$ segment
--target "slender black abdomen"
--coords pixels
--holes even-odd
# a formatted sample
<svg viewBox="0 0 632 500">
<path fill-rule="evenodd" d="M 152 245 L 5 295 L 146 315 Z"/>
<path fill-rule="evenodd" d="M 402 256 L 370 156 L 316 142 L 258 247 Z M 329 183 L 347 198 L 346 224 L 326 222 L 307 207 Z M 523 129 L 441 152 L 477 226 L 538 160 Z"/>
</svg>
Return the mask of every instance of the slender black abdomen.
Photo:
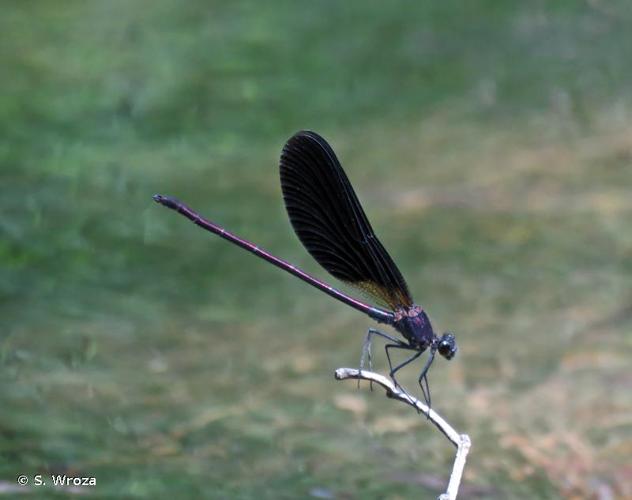
<svg viewBox="0 0 632 500">
<path fill-rule="evenodd" d="M 378 307 L 374 307 L 344 293 L 325 282 L 317 279 L 286 261 L 277 257 L 262 249 L 257 245 L 233 234 L 217 224 L 206 219 L 183 203 L 172 197 L 157 194 L 153 196 L 154 201 L 179 213 L 204 229 L 213 233 L 250 252 L 293 275 L 340 301 L 366 314 L 373 319 L 380 323 L 389 324 L 393 323 L 394 314 Z"/>
</svg>

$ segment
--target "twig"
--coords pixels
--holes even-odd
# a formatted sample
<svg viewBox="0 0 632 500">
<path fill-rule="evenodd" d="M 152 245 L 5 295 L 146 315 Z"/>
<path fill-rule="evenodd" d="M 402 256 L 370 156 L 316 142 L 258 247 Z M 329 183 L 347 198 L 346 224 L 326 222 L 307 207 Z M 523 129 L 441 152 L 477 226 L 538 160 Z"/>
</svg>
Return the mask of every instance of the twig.
<svg viewBox="0 0 632 500">
<path fill-rule="evenodd" d="M 405 393 L 393 383 L 391 379 L 376 373 L 362 370 L 347 368 L 338 368 L 335 372 L 335 379 L 340 380 L 350 379 L 363 380 L 377 383 L 386 389 L 386 394 L 388 398 L 396 399 L 413 407 L 425 414 L 432 423 L 454 444 L 457 449 L 452 471 L 446 492 L 440 495 L 438 500 L 452 500 L 456 499 L 468 453 L 471 446 L 471 440 L 467 434 L 460 434 L 432 409 L 419 400 Z"/>
</svg>

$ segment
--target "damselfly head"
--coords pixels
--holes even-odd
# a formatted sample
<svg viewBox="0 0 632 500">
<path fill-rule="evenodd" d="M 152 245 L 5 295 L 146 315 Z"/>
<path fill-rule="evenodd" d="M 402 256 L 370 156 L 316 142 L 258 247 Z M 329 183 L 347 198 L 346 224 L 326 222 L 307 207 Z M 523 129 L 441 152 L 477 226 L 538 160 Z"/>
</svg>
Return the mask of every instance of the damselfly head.
<svg viewBox="0 0 632 500">
<path fill-rule="evenodd" d="M 437 349 L 440 354 L 444 357 L 449 360 L 453 358 L 458 350 L 455 337 L 452 333 L 447 332 L 442 335 L 437 345 Z"/>
</svg>

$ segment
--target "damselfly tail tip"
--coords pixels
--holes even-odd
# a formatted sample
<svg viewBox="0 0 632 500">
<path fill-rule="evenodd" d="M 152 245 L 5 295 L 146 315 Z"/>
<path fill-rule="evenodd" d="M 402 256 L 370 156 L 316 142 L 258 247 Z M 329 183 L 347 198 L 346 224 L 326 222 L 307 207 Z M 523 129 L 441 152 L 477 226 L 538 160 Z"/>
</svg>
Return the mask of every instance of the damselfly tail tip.
<svg viewBox="0 0 632 500">
<path fill-rule="evenodd" d="M 154 201 L 169 208 L 176 209 L 178 205 L 178 201 L 173 198 L 166 196 L 165 196 L 158 194 L 154 194 L 152 197 Z"/>
</svg>

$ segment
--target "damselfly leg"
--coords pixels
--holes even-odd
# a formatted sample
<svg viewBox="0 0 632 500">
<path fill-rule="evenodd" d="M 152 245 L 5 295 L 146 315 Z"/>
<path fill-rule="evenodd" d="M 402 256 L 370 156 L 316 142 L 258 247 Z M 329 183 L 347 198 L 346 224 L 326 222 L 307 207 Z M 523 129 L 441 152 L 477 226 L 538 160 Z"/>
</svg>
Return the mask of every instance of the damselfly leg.
<svg viewBox="0 0 632 500">
<path fill-rule="evenodd" d="M 395 374 L 396 372 L 416 359 L 424 352 L 422 351 L 418 351 L 406 344 L 400 343 L 402 344 L 387 344 L 385 347 L 385 351 L 386 353 L 390 371 L 389 374 L 395 384 L 404 394 L 410 398 L 412 397 L 395 378 Z M 393 349 L 412 350 L 416 351 L 414 355 L 398 365 L 393 369 L 392 364 L 390 357 L 389 349 Z"/>
<path fill-rule="evenodd" d="M 368 360 L 368 366 L 369 370 L 372 370 L 372 355 L 371 351 L 372 343 L 372 337 L 376 335 L 386 339 L 404 348 L 407 346 L 404 342 L 383 332 L 373 328 L 369 328 L 363 344 L 359 371 L 364 369 L 365 360 Z M 360 385 L 360 379 L 358 379 L 358 389 Z M 389 369 L 392 368 L 389 359 Z M 372 382 L 370 382 L 370 388 L 372 391 Z"/>
</svg>

